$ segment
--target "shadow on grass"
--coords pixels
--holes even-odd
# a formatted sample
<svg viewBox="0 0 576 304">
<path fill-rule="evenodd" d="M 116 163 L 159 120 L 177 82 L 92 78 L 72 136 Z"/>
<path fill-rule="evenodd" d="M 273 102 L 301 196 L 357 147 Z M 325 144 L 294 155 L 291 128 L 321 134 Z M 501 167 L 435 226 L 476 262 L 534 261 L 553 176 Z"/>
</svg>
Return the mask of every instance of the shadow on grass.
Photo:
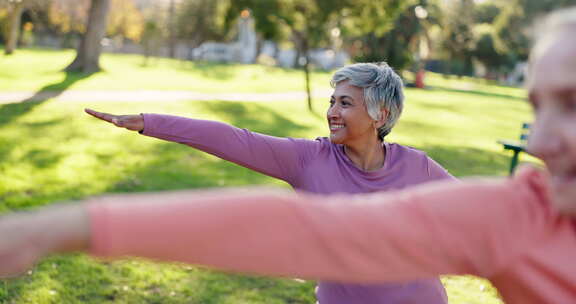
<svg viewBox="0 0 576 304">
<path fill-rule="evenodd" d="M 22 101 L 0 105 L 0 127 L 15 120 L 34 109 L 35 107 L 44 103 L 48 100 L 56 97 L 62 94 L 67 89 L 75 83 L 83 79 L 90 77 L 92 74 L 75 73 L 71 72 L 66 72 L 66 76 L 64 80 L 60 82 L 48 85 L 42 88 L 32 96 Z"/>
<path fill-rule="evenodd" d="M 513 95 L 497 93 L 474 90 L 458 89 L 448 87 L 438 86 L 428 86 L 427 89 L 435 91 L 445 91 L 450 92 L 470 94 L 483 96 L 486 97 L 492 97 L 512 99 L 521 101 L 525 101 L 527 99 Z"/>
<path fill-rule="evenodd" d="M 57 164 L 62 157 L 61 155 L 54 152 L 50 147 L 48 147 L 41 149 L 34 149 L 29 151 L 21 156 L 18 162 L 30 162 L 35 168 L 40 169 L 47 168 Z M 46 134 L 46 130 L 50 127 L 63 123 L 65 119 L 53 119 L 55 120 L 36 122 L 25 122 L 18 125 L 23 129 L 29 129 L 32 134 Z M 4 139 L 0 138 L 0 163 L 4 162 L 13 149 L 18 148 L 22 142 L 17 142 L 13 140 Z"/>
<path fill-rule="evenodd" d="M 288 115 L 283 115 L 276 112 L 267 107 L 252 103 L 247 104 L 240 102 L 218 102 L 206 102 L 198 103 L 199 106 L 212 113 L 218 116 L 223 120 L 228 122 L 236 127 L 248 129 L 252 131 L 264 134 L 281 137 L 297 137 L 301 132 L 310 128 L 309 126 L 301 125 L 296 123 L 289 119 Z"/>
</svg>

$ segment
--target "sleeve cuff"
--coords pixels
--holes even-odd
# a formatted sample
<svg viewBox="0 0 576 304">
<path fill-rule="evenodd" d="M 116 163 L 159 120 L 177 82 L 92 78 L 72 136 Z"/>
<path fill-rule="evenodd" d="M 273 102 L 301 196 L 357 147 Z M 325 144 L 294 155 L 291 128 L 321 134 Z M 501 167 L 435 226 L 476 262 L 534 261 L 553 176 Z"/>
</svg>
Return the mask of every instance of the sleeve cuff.
<svg viewBox="0 0 576 304">
<path fill-rule="evenodd" d="M 153 120 L 152 115 L 145 113 L 141 113 L 140 115 L 142 116 L 144 123 L 144 127 L 142 130 L 138 131 L 140 134 L 149 136 L 152 132 L 153 128 Z"/>
</svg>

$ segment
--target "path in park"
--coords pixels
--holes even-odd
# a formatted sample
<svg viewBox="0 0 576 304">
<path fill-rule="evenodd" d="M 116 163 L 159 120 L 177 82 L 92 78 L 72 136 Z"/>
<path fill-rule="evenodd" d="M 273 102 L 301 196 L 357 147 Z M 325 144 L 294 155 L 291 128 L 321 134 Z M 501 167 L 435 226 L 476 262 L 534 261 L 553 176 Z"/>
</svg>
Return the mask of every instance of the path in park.
<svg viewBox="0 0 576 304">
<path fill-rule="evenodd" d="M 306 93 L 301 91 L 291 92 L 263 93 L 204 93 L 188 91 L 164 91 L 142 90 L 121 91 L 101 90 L 96 91 L 78 90 L 68 90 L 66 91 L 17 92 L 0 92 L 0 104 L 35 101 L 41 101 L 53 98 L 58 101 L 81 102 L 136 102 L 155 101 L 170 102 L 199 100 L 244 101 L 269 102 L 277 101 L 298 100 L 306 100 Z M 332 94 L 332 90 L 315 90 L 312 95 L 316 98 L 328 98 Z"/>
</svg>

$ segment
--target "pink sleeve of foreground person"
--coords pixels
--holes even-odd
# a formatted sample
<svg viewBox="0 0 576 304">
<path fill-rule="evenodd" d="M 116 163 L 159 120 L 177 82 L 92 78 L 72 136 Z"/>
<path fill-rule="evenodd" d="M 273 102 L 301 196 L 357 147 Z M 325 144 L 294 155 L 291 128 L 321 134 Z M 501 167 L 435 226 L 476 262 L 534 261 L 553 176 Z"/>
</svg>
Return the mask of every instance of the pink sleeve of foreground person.
<svg viewBox="0 0 576 304">
<path fill-rule="evenodd" d="M 542 174 L 534 170 L 529 170 L 512 180 L 471 180 L 460 183 L 436 182 L 400 191 L 351 196 L 336 196 L 300 195 L 288 192 L 259 190 L 245 190 L 191 191 L 96 198 L 89 205 L 92 234 L 92 255 L 112 258 L 136 256 L 165 261 L 178 261 L 221 269 L 265 275 L 290 276 L 350 282 L 369 282 L 400 281 L 431 277 L 440 274 L 470 274 L 490 276 L 512 261 L 547 233 L 546 228 L 555 213 L 550 209 Z"/>
</svg>

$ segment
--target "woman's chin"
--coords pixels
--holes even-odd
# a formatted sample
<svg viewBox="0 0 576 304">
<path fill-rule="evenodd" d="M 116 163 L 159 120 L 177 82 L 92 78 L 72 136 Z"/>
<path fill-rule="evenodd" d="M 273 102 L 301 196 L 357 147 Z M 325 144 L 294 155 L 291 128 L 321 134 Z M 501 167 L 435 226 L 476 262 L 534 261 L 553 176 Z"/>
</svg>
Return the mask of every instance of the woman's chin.
<svg viewBox="0 0 576 304">
<path fill-rule="evenodd" d="M 342 137 L 332 133 L 329 137 L 330 142 L 332 142 L 334 144 L 343 144 L 344 142 Z"/>
</svg>

